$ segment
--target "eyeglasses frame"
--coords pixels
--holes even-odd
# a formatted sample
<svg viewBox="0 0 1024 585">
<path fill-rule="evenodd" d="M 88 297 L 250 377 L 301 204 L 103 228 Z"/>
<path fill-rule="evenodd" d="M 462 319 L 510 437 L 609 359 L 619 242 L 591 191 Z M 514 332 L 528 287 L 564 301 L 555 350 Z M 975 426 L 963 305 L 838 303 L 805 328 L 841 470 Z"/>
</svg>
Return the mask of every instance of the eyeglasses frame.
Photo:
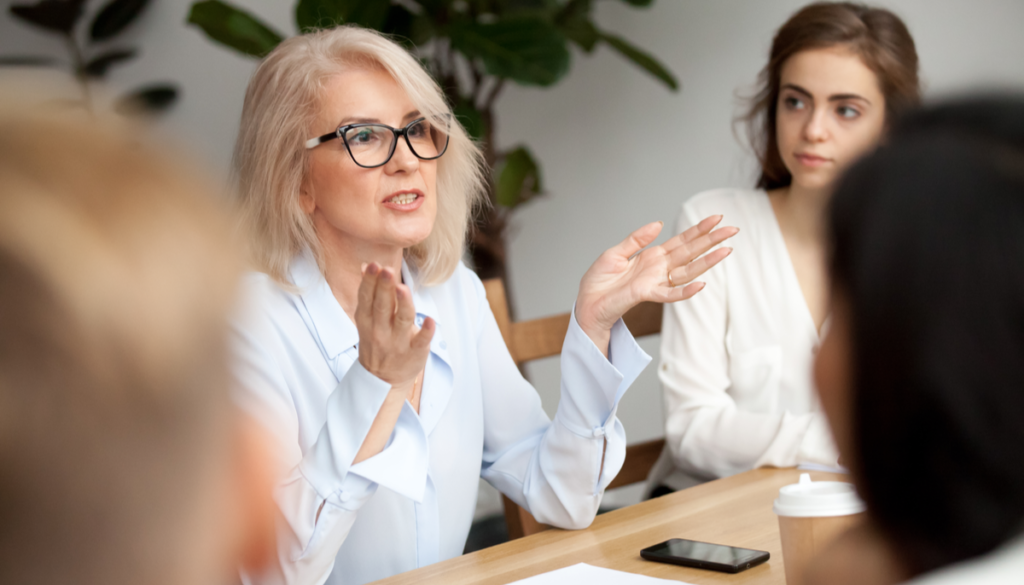
<svg viewBox="0 0 1024 585">
<path fill-rule="evenodd" d="M 425 157 L 416 152 L 409 139 L 408 133 L 411 128 L 419 123 L 428 120 L 424 117 L 412 121 L 402 128 L 398 129 L 382 123 L 358 123 L 341 126 L 333 132 L 307 140 L 305 144 L 306 149 L 311 149 L 336 138 L 340 138 L 344 144 L 347 152 L 354 163 L 361 168 L 375 168 L 386 165 L 392 158 L 396 150 L 399 138 L 404 138 L 411 152 L 421 160 L 435 160 L 441 157 L 446 151 L 449 144 L 450 132 L 445 132 L 445 145 L 435 157 Z M 382 126 L 392 131 L 394 137 L 388 155 L 382 163 L 375 165 L 365 165 L 358 162 L 353 154 L 345 136 L 346 132 L 350 129 L 370 126 Z"/>
</svg>

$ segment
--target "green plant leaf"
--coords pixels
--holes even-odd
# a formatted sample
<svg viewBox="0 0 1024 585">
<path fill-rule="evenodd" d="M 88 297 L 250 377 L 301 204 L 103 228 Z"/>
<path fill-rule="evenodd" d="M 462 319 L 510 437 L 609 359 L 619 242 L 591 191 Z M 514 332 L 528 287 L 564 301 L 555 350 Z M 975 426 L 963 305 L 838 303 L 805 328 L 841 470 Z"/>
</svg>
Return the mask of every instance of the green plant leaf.
<svg viewBox="0 0 1024 585">
<path fill-rule="evenodd" d="M 561 3 L 557 0 L 474 0 L 477 5 L 477 13 L 493 12 L 502 17 L 533 16 L 549 15 L 558 9 Z"/>
<path fill-rule="evenodd" d="M 83 12 L 84 0 L 42 0 L 34 4 L 23 4 L 11 5 L 9 9 L 12 15 L 24 21 L 47 30 L 64 34 L 70 34 Z"/>
<path fill-rule="evenodd" d="M 506 154 L 498 172 L 498 178 L 496 186 L 496 200 L 499 205 L 511 209 L 531 199 L 542 192 L 542 186 L 539 166 L 528 149 L 523 145 Z"/>
<path fill-rule="evenodd" d="M 539 18 L 515 18 L 486 24 L 464 21 L 453 24 L 448 30 L 453 47 L 470 59 L 480 58 L 488 74 L 498 77 L 511 79 L 523 85 L 550 86 L 559 80 L 568 72 L 570 59 L 565 37 L 551 24 Z"/>
<path fill-rule="evenodd" d="M 354 24 L 377 30 L 383 27 L 388 17 L 391 6 L 390 0 L 299 0 L 296 6 L 295 13 L 296 24 L 301 32 L 305 32 L 319 28 L 330 28 L 343 23 Z"/>
<path fill-rule="evenodd" d="M 555 19 L 555 24 L 564 35 L 587 53 L 591 52 L 596 44 L 600 39 L 600 34 L 590 19 L 591 6 L 591 0 L 570 0 L 557 15 Z"/>
<path fill-rule="evenodd" d="M 402 5 L 395 4 L 390 7 L 385 23 L 380 30 L 386 34 L 395 36 L 401 42 L 411 48 L 425 44 L 434 36 L 434 30 L 433 21 L 424 14 L 414 14 Z"/>
<path fill-rule="evenodd" d="M 479 141 L 484 139 L 485 133 L 485 126 L 482 114 L 472 104 L 465 102 L 460 102 L 453 107 L 453 112 L 456 118 L 462 125 L 470 136 L 475 140 Z"/>
<path fill-rule="evenodd" d="M 249 13 L 218 0 L 207 0 L 193 4 L 187 22 L 195 25 L 202 29 L 208 37 L 217 42 L 250 56 L 263 57 L 283 40 L 282 36 Z"/>
<path fill-rule="evenodd" d="M 175 102 L 178 96 L 178 88 L 168 84 L 158 84 L 143 87 L 120 98 L 116 103 L 114 107 L 117 112 L 127 115 L 152 115 L 162 113 L 169 109 Z"/>
<path fill-rule="evenodd" d="M 384 26 L 391 8 L 391 4 L 390 0 L 343 0 L 343 3 L 348 5 L 346 22 L 350 24 L 356 24 L 368 28 L 379 30 Z"/>
<path fill-rule="evenodd" d="M 102 41 L 111 38 L 119 33 L 138 17 L 150 0 L 111 0 L 96 16 L 90 28 L 90 38 L 94 41 Z"/>
<path fill-rule="evenodd" d="M 443 14 L 447 14 L 451 8 L 452 0 L 416 0 L 418 4 L 422 7 L 423 13 L 436 22 L 441 22 L 446 20 L 438 17 Z"/>
<path fill-rule="evenodd" d="M 111 66 L 119 62 L 131 59 L 136 55 L 135 49 L 116 49 L 105 53 L 89 61 L 84 68 L 84 72 L 87 76 L 95 78 L 100 78 L 104 77 Z"/>
<path fill-rule="evenodd" d="M 632 45 L 620 37 L 606 33 L 601 33 L 601 38 L 625 57 L 666 84 L 673 91 L 677 91 L 679 87 L 678 82 L 672 73 L 652 56 Z"/>
<path fill-rule="evenodd" d="M 0 56 L 0 66 L 26 66 L 30 67 L 39 66 L 48 66 L 56 64 L 56 60 L 50 57 L 38 56 Z"/>
</svg>

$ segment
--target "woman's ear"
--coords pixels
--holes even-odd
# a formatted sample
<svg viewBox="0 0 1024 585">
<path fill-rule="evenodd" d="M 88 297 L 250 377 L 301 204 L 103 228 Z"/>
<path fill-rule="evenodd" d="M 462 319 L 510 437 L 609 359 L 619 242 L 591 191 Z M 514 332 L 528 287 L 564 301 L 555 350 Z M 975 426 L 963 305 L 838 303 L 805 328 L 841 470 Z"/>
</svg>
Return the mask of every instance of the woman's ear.
<svg viewBox="0 0 1024 585">
<path fill-rule="evenodd" d="M 316 207 L 316 202 L 314 197 L 311 192 L 311 189 L 306 184 L 304 180 L 300 188 L 299 199 L 300 207 L 304 213 L 308 215 L 312 214 Z"/>
<path fill-rule="evenodd" d="M 269 433 L 247 415 L 237 417 L 233 482 L 237 505 L 238 539 L 238 562 L 245 571 L 251 574 L 258 574 L 271 563 L 276 550 L 276 537 L 275 526 L 278 512 L 273 497 L 276 475 L 275 457 Z"/>
</svg>

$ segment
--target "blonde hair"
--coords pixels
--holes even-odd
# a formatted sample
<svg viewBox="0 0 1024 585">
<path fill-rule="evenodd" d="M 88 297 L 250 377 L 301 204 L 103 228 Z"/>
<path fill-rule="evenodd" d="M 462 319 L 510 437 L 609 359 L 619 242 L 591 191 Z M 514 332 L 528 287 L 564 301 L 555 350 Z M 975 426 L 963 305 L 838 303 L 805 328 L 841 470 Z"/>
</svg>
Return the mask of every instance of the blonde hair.
<svg viewBox="0 0 1024 585">
<path fill-rule="evenodd" d="M 170 583 L 196 572 L 195 527 L 198 503 L 207 499 L 213 470 L 227 463 L 230 447 L 225 429 L 230 410 L 227 317 L 243 262 L 229 240 L 230 222 L 213 204 L 217 192 L 185 166 L 169 162 L 110 125 L 0 106 L 0 469 L 0 583 Z"/>
<path fill-rule="evenodd" d="M 288 284 L 288 267 L 296 253 L 305 248 L 312 250 L 323 273 L 323 253 L 311 218 L 302 211 L 298 202 L 301 184 L 310 162 L 304 143 L 314 135 L 314 126 L 325 80 L 349 67 L 382 69 L 394 78 L 425 117 L 436 121 L 451 119 L 448 150 L 438 161 L 437 187 L 438 199 L 437 217 L 430 235 L 423 242 L 406 250 L 406 257 L 417 270 L 424 285 L 440 284 L 453 273 L 462 256 L 470 218 L 475 206 L 482 200 L 484 182 L 482 153 L 453 115 L 439 86 L 408 51 L 377 32 L 348 25 L 294 37 L 283 42 L 260 63 L 247 88 L 233 164 L 244 220 L 254 239 L 251 247 L 256 266 L 281 283 Z"/>
</svg>

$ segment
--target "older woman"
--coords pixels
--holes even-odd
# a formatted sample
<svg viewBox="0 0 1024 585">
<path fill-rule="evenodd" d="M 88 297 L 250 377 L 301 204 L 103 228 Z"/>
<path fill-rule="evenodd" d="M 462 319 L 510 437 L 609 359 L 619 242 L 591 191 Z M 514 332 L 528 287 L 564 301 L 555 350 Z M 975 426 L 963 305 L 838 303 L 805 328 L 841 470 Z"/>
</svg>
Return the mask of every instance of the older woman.
<svg viewBox="0 0 1024 585">
<path fill-rule="evenodd" d="M 504 345 L 478 278 L 460 262 L 470 214 L 482 191 L 481 154 L 452 115 L 437 85 L 406 50 L 371 31 L 340 27 L 287 40 L 258 67 L 247 92 L 235 158 L 244 211 L 254 231 L 255 257 L 261 272 L 247 281 L 252 316 L 239 325 L 239 374 L 243 402 L 278 434 L 287 471 L 276 496 L 283 514 L 276 567 L 269 574 L 245 576 L 250 583 L 364 583 L 461 554 L 473 515 L 481 476 L 546 524 L 579 529 L 592 522 L 603 492 L 624 460 L 625 433 L 615 416 L 618 400 L 650 359 L 636 344 L 619 317 L 640 301 L 672 302 L 689 298 L 703 286 L 691 280 L 728 255 L 728 248 L 700 255 L 736 232 L 728 228 L 711 231 L 721 218 L 710 218 L 662 245 L 644 249 L 659 234 L 661 222 L 648 224 L 602 255 L 583 277 L 562 355 L 562 399 L 553 422 L 544 414 L 537 393 L 521 376 Z"/>
<path fill-rule="evenodd" d="M 702 287 L 691 280 L 727 255 L 728 249 L 697 257 L 735 232 L 727 227 L 711 231 L 720 218 L 709 218 L 678 238 L 644 250 L 660 231 L 660 222 L 643 226 L 623 243 L 605 252 L 583 278 L 562 353 L 562 400 L 553 422 L 544 414 L 538 394 L 518 373 L 489 309 L 479 279 L 460 262 L 470 213 L 481 191 L 480 153 L 452 115 L 438 88 L 410 54 L 378 34 L 350 27 L 289 39 L 265 58 L 249 85 L 235 159 L 246 213 L 255 230 L 256 257 L 262 272 L 248 281 L 254 315 L 240 327 L 240 374 L 245 402 L 279 434 L 288 471 L 277 496 L 285 518 L 275 572 L 249 580 L 270 583 L 364 583 L 461 554 L 471 525 L 480 475 L 544 523 L 567 529 L 589 526 L 604 490 L 624 462 L 626 435 L 613 413 L 623 394 L 649 360 L 619 318 L 643 299 L 664 302 L 686 299 Z"/>
</svg>

